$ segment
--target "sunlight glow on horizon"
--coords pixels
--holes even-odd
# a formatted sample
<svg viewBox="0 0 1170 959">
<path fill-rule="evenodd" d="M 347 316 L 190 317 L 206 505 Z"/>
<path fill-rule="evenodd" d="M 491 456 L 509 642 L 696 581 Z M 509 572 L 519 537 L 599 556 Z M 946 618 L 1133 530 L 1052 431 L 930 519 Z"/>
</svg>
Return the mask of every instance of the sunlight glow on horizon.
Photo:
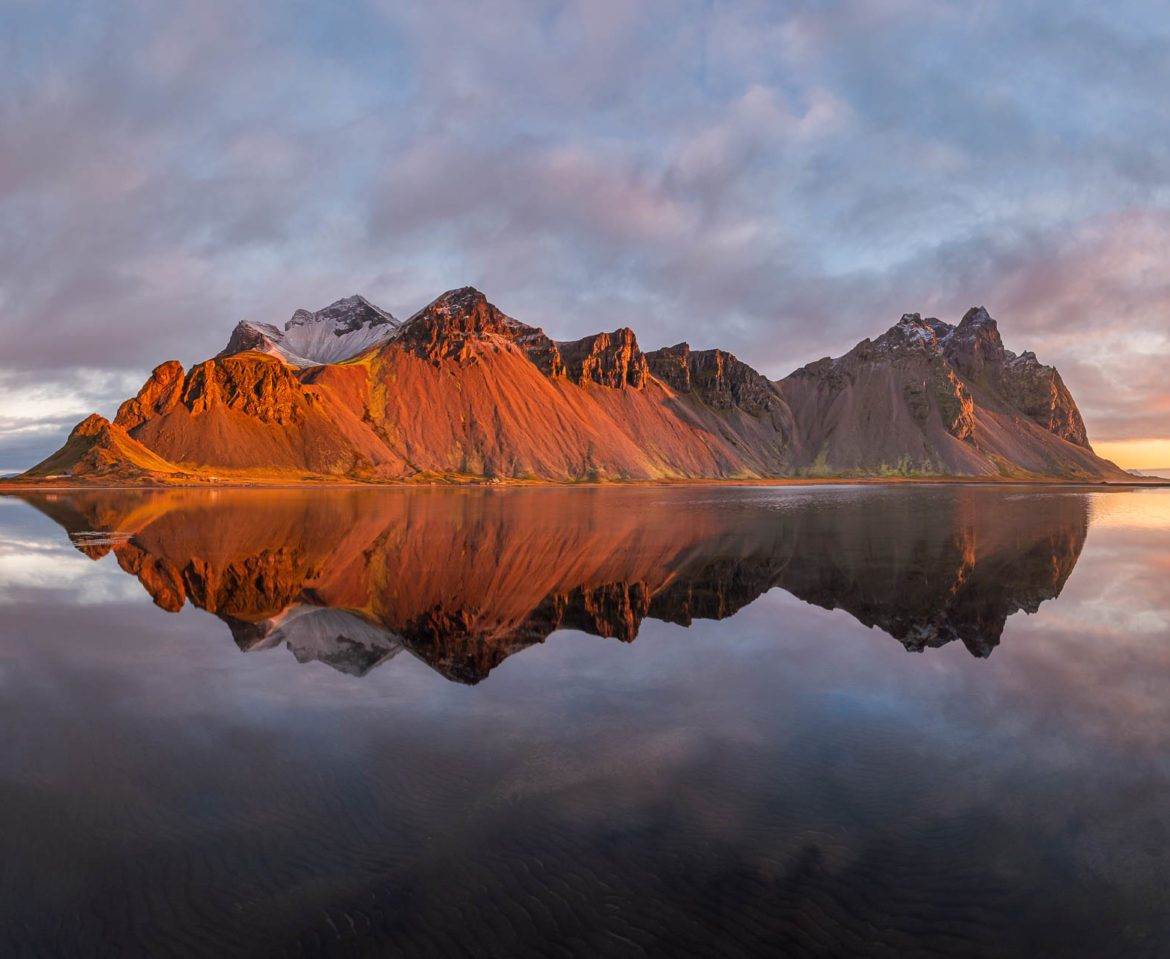
<svg viewBox="0 0 1170 959">
<path fill-rule="evenodd" d="M 1092 444 L 1098 455 L 1113 461 L 1123 469 L 1163 469 L 1170 468 L 1170 439 L 1142 439 L 1136 440 L 1103 441 Z"/>
</svg>

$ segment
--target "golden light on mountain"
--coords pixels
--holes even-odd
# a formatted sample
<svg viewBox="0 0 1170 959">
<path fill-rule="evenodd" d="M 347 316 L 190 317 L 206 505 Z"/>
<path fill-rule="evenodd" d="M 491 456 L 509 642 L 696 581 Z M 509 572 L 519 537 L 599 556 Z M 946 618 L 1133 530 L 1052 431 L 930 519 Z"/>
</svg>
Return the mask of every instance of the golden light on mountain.
<svg viewBox="0 0 1170 959">
<path fill-rule="evenodd" d="M 644 352 L 628 327 L 564 342 L 504 314 L 472 287 L 447 292 L 403 323 L 356 295 L 315 313 L 299 310 L 282 330 L 269 324 L 241 322 L 222 353 L 187 370 L 174 360 L 159 365 L 138 394 L 121 405 L 112 423 L 93 415 L 77 427 L 63 448 L 23 476 L 23 480 L 116 483 L 560 482 L 963 477 L 989 479 L 1093 481 L 1129 479 L 1123 471 L 1093 452 L 1078 408 L 1056 369 L 1005 348 L 996 322 L 983 307 L 970 309 L 957 325 L 911 313 L 874 340 L 865 339 L 843 357 L 812 363 L 774 382 L 723 350 L 692 351 L 686 343 Z"/>
</svg>

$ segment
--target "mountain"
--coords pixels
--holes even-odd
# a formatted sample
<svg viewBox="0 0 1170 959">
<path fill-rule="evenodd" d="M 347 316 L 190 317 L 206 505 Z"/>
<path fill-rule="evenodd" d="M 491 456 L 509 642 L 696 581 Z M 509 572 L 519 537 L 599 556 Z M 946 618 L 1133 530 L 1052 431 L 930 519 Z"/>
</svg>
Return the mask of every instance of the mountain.
<svg viewBox="0 0 1170 959">
<path fill-rule="evenodd" d="M 873 341 L 865 339 L 841 358 L 826 358 L 797 370 L 779 383 L 811 460 L 811 472 L 822 474 L 853 471 L 984 476 L 1026 474 L 1072 478 L 1097 476 L 1120 480 L 1120 469 L 1094 455 L 1074 400 L 1054 368 L 1040 364 L 1033 353 L 1014 354 L 1003 346 L 996 321 L 982 307 L 969 310 L 957 326 L 915 314 L 904 315 L 899 323 Z"/>
<path fill-rule="evenodd" d="M 315 313 L 299 310 L 283 329 L 256 323 L 238 324 L 224 352 L 187 370 L 176 362 L 163 363 L 113 420 L 71 436 L 67 447 L 23 475 L 21 481 L 59 477 L 90 482 L 353 482 L 512 480 L 568 482 L 586 480 L 760 479 L 794 476 L 966 476 L 1125 481 L 1127 475 L 1092 452 L 1074 401 L 1055 370 L 1004 349 L 995 321 L 981 308 L 970 311 L 956 327 L 911 313 L 875 341 L 865 340 L 843 357 L 813 363 L 775 383 L 722 349 L 691 350 L 686 342 L 645 353 L 628 327 L 564 342 L 502 313 L 475 289 L 449 290 L 402 323 L 356 295 Z"/>
<path fill-rule="evenodd" d="M 301 662 L 317 661 L 356 676 L 406 651 L 455 682 L 478 683 L 505 659 L 564 629 L 631 642 L 647 618 L 688 626 L 695 620 L 728 618 L 776 586 L 817 607 L 843 610 L 863 624 L 886 632 L 911 652 L 959 641 L 973 655 L 986 658 L 997 646 L 1009 617 L 1059 595 L 1078 560 L 1089 525 L 1083 497 L 1022 494 L 990 487 L 948 485 L 907 497 L 900 489 L 835 500 L 831 508 L 804 494 L 792 495 L 782 509 L 756 505 L 751 497 L 711 499 L 684 489 L 666 490 L 649 500 L 644 491 L 613 488 L 586 495 L 562 489 L 432 493 L 424 496 L 387 496 L 366 490 L 298 491 L 229 490 L 210 498 L 204 491 L 25 493 L 23 498 L 64 526 L 77 548 L 95 560 L 112 553 L 120 567 L 138 580 L 160 608 L 176 613 L 187 603 L 216 615 L 246 653 L 285 646 Z"/>
<path fill-rule="evenodd" d="M 92 479 L 143 480 L 165 475 L 173 476 L 180 479 L 195 479 L 195 475 L 184 473 L 128 435 L 125 430 L 112 424 L 100 415 L 92 414 L 76 426 L 71 432 L 64 446 L 40 464 L 31 472 L 49 479 L 77 476 Z"/>
<path fill-rule="evenodd" d="M 270 324 L 242 320 L 234 330 L 225 349 L 220 357 L 248 351 L 268 353 L 295 367 L 307 367 L 343 361 L 393 337 L 401 325 L 391 314 L 375 306 L 359 294 L 340 300 L 314 313 L 298 308 L 282 330 Z"/>
</svg>

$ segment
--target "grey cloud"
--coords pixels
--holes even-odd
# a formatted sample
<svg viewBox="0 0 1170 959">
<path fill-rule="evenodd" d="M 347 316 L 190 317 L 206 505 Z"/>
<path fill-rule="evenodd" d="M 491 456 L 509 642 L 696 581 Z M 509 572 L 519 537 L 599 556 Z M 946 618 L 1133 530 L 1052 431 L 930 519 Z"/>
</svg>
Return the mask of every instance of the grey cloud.
<svg viewBox="0 0 1170 959">
<path fill-rule="evenodd" d="M 508 312 L 562 337 L 630 324 L 648 347 L 680 341 L 728 347 L 773 377 L 880 332 L 908 309 L 954 318 L 978 302 L 1002 318 L 1009 344 L 1061 365 L 1096 437 L 1159 429 L 1156 381 L 1147 395 L 1112 388 L 1131 355 L 1107 364 L 1082 352 L 1096 330 L 1123 339 L 1165 317 L 1166 297 L 1143 269 L 1122 267 L 1123 251 L 1161 240 L 1170 126 L 1160 95 L 1170 77 L 1166 24 L 1135 3 L 1104 14 L 1086 4 L 793 3 L 536 2 L 334 5 L 292 16 L 281 3 L 110 4 L 89 16 L 24 8 L 19 29 L 0 30 L 16 81 L 0 90 L 0 307 L 1 365 L 65 379 L 77 364 L 144 373 L 164 358 L 192 363 L 216 352 L 239 317 L 278 321 L 356 291 L 406 315 L 446 288 L 472 282 Z"/>
<path fill-rule="evenodd" d="M 20 473 L 45 459 L 61 446 L 62 441 L 76 422 L 75 418 L 55 418 L 44 420 L 35 431 L 8 432 L 0 431 L 0 476 Z"/>
</svg>

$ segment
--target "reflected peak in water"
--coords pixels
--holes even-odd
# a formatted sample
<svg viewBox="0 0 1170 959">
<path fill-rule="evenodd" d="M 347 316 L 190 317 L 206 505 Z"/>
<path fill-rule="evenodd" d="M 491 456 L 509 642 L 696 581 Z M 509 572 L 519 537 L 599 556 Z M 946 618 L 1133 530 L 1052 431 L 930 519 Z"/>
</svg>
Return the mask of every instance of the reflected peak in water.
<svg viewBox="0 0 1170 959">
<path fill-rule="evenodd" d="M 959 640 L 974 656 L 987 657 L 999 642 L 1008 616 L 1058 596 L 1080 555 L 1088 527 L 1087 499 L 1078 493 L 959 486 L 906 489 L 552 489 L 492 491 L 104 491 L 23 495 L 24 499 L 61 524 L 77 548 L 96 560 L 112 553 L 121 568 L 138 579 L 159 607 L 174 612 L 188 602 L 221 618 L 243 651 L 287 646 L 300 662 L 318 661 L 359 676 L 407 650 L 451 680 L 474 685 L 509 656 L 564 628 L 632 642 L 646 617 L 686 626 L 698 618 L 725 619 L 775 586 L 825 609 L 840 609 L 917 651 Z"/>
</svg>

